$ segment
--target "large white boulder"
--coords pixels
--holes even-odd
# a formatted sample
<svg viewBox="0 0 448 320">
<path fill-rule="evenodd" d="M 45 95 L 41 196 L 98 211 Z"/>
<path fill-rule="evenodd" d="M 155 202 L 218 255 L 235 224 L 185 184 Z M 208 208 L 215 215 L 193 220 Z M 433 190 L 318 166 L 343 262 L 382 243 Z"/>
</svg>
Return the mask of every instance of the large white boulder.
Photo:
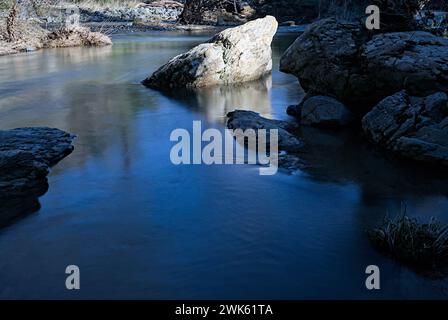
<svg viewBox="0 0 448 320">
<path fill-rule="evenodd" d="M 186 88 L 201 87 L 222 84 L 240 83 L 258 79 L 271 72 L 272 68 L 272 56 L 271 43 L 278 26 L 276 19 L 272 15 L 246 23 L 237 27 L 224 30 L 216 35 L 206 43 L 200 44 L 186 53 L 176 56 L 158 70 L 150 77 L 143 81 L 144 85 L 155 89 Z"/>
</svg>

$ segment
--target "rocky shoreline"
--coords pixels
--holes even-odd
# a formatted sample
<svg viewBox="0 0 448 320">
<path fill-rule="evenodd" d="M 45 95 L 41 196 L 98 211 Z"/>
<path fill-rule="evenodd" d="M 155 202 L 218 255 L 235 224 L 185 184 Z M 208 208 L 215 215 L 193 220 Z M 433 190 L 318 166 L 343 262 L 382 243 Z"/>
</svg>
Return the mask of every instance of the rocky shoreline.
<svg viewBox="0 0 448 320">
<path fill-rule="evenodd" d="M 341 127 L 347 123 L 343 120 L 348 118 L 357 119 L 363 135 L 371 142 L 399 156 L 420 162 L 446 166 L 448 154 L 447 142 L 448 132 L 448 102 L 446 94 L 448 90 L 448 39 L 424 31 L 392 32 L 372 34 L 366 31 L 361 24 L 346 22 L 331 18 L 315 22 L 294 42 L 281 58 L 280 67 L 282 71 L 296 76 L 307 94 L 299 104 L 288 109 L 288 113 L 297 117 L 301 124 L 318 126 L 325 125 L 330 119 L 335 127 Z M 316 99 L 320 96 L 328 97 Z"/>
<path fill-rule="evenodd" d="M 14 54 L 22 52 L 28 52 L 46 48 L 67 47 L 92 46 L 105 46 L 112 45 L 112 41 L 109 36 L 105 35 L 104 33 L 91 31 L 90 28 L 81 26 L 61 27 L 54 30 L 44 29 L 35 21 L 20 21 L 15 27 L 15 34 L 14 39 L 8 39 L 5 23 L 0 20 L 0 56 Z"/>
<path fill-rule="evenodd" d="M 15 41 L 8 40 L 6 21 L 11 18 L 11 9 L 0 11 L 0 56 L 24 52 L 34 51 L 43 48 L 56 47 L 47 40 L 48 33 L 53 33 L 51 40 L 58 34 L 61 28 L 66 30 L 62 33 L 67 35 L 66 21 L 70 18 L 70 11 L 77 12 L 79 22 L 77 31 L 73 32 L 66 43 L 62 34 L 57 42 L 61 47 L 90 45 L 97 46 L 108 45 L 112 43 L 109 36 L 113 34 L 153 31 L 217 32 L 231 26 L 241 25 L 260 16 L 264 16 L 272 9 L 269 4 L 258 4 L 257 1 L 252 1 L 241 8 L 242 12 L 238 13 L 227 11 L 223 9 L 205 10 L 204 15 L 205 20 L 201 19 L 196 23 L 184 21 L 184 1 L 163 0 L 149 1 L 136 4 L 123 2 L 120 6 L 85 2 L 78 4 L 65 3 L 58 5 L 50 5 L 44 4 L 37 8 L 19 7 L 20 22 Z M 303 32 L 306 25 L 299 25 L 293 20 L 285 20 L 288 16 L 284 17 L 277 32 Z M 25 11 L 22 15 L 20 11 Z"/>
</svg>

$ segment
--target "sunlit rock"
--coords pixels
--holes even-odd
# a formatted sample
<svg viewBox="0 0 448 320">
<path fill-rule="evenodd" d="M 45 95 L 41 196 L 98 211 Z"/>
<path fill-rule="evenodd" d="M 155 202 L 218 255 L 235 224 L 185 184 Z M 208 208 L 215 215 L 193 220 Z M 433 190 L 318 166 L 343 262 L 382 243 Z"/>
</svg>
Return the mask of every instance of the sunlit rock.
<svg viewBox="0 0 448 320">
<path fill-rule="evenodd" d="M 206 43 L 197 46 L 186 53 L 177 56 L 160 68 L 150 77 L 143 81 L 144 85 L 161 90 L 165 89 L 185 87 L 189 88 L 210 86 L 220 84 L 239 83 L 259 79 L 272 71 L 272 56 L 271 43 L 278 26 L 275 17 L 267 16 L 266 18 L 254 20 L 238 27 L 227 29 L 216 35 Z"/>
</svg>

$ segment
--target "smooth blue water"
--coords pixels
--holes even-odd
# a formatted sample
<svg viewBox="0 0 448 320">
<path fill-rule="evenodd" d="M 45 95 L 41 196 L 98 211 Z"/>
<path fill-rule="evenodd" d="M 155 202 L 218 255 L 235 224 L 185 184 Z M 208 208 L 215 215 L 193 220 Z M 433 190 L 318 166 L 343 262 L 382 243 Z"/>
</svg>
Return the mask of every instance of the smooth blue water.
<svg viewBox="0 0 448 320">
<path fill-rule="evenodd" d="M 285 118 L 285 106 L 296 103 L 303 94 L 295 78 L 276 71 L 280 54 L 295 37 L 287 34 L 278 35 L 274 43 L 274 70 L 272 78 L 238 87 L 219 87 L 204 90 L 195 95 L 170 97 L 142 86 L 139 82 L 170 58 L 207 39 L 209 35 L 195 35 L 155 32 L 114 37 L 115 46 L 107 48 L 78 48 L 46 50 L 0 58 L 0 129 L 24 126 L 52 126 L 77 134 L 75 151 L 54 168 L 49 178 L 50 190 L 40 199 L 41 209 L 0 231 L 0 298 L 164 298 L 201 299 L 230 298 L 234 299 L 303 298 L 446 298 L 447 281 L 428 279 L 377 254 L 368 242 L 365 231 L 380 222 L 386 213 L 398 213 L 402 201 L 406 201 L 410 213 L 427 221 L 431 215 L 448 222 L 447 177 L 388 160 L 362 143 L 356 133 L 339 133 L 304 129 L 302 135 L 309 148 L 303 157 L 311 167 L 292 176 L 283 172 L 271 177 L 259 176 L 257 166 L 174 166 L 169 159 L 171 131 L 176 128 L 191 129 L 193 120 L 202 120 L 205 126 L 223 130 L 226 112 L 239 108 L 255 110 L 268 117 Z M 381 267 L 381 290 L 373 293 L 365 289 L 365 267 L 375 263 Z M 65 267 L 72 263 L 81 268 L 81 291 L 65 290 Z"/>
</svg>

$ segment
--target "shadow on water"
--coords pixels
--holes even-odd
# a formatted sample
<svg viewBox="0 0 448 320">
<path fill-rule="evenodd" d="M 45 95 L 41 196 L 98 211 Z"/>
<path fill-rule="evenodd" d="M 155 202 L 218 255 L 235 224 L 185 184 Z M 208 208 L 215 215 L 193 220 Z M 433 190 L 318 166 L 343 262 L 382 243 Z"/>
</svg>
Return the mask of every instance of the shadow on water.
<svg viewBox="0 0 448 320">
<path fill-rule="evenodd" d="M 358 184 L 362 191 L 363 199 L 366 203 L 378 201 L 384 194 L 391 196 L 406 194 L 439 194 L 448 197 L 448 171 L 442 168 L 413 162 L 398 158 L 385 151 L 377 149 L 366 141 L 359 130 L 353 129 L 342 132 L 303 127 L 299 132 L 306 145 L 301 157 L 308 165 L 304 170 L 311 178 L 317 181 L 341 183 L 354 182 Z"/>
<path fill-rule="evenodd" d="M 432 218 L 447 224 L 446 207 L 448 203 L 448 170 L 440 167 L 418 163 L 397 157 L 386 151 L 378 149 L 367 142 L 359 131 L 354 128 L 343 132 L 306 127 L 302 127 L 299 132 L 306 145 L 301 157 L 307 165 L 303 170 L 311 180 L 324 183 L 349 184 L 356 184 L 359 189 L 360 200 L 362 204 L 355 209 L 354 216 L 357 227 L 363 235 L 364 239 L 368 240 L 368 231 L 379 226 L 386 217 L 390 218 L 400 215 L 402 204 L 408 205 L 407 215 L 415 218 L 421 223 L 427 223 Z M 445 279 L 448 274 L 446 267 L 429 270 L 406 264 L 407 268 L 428 279 Z"/>
<path fill-rule="evenodd" d="M 0 228 L 6 227 L 26 217 L 27 216 L 36 212 L 40 209 L 40 204 L 37 196 L 29 196 L 22 198 L 15 198 L 2 200 L 2 205 L 0 209 Z"/>
</svg>

